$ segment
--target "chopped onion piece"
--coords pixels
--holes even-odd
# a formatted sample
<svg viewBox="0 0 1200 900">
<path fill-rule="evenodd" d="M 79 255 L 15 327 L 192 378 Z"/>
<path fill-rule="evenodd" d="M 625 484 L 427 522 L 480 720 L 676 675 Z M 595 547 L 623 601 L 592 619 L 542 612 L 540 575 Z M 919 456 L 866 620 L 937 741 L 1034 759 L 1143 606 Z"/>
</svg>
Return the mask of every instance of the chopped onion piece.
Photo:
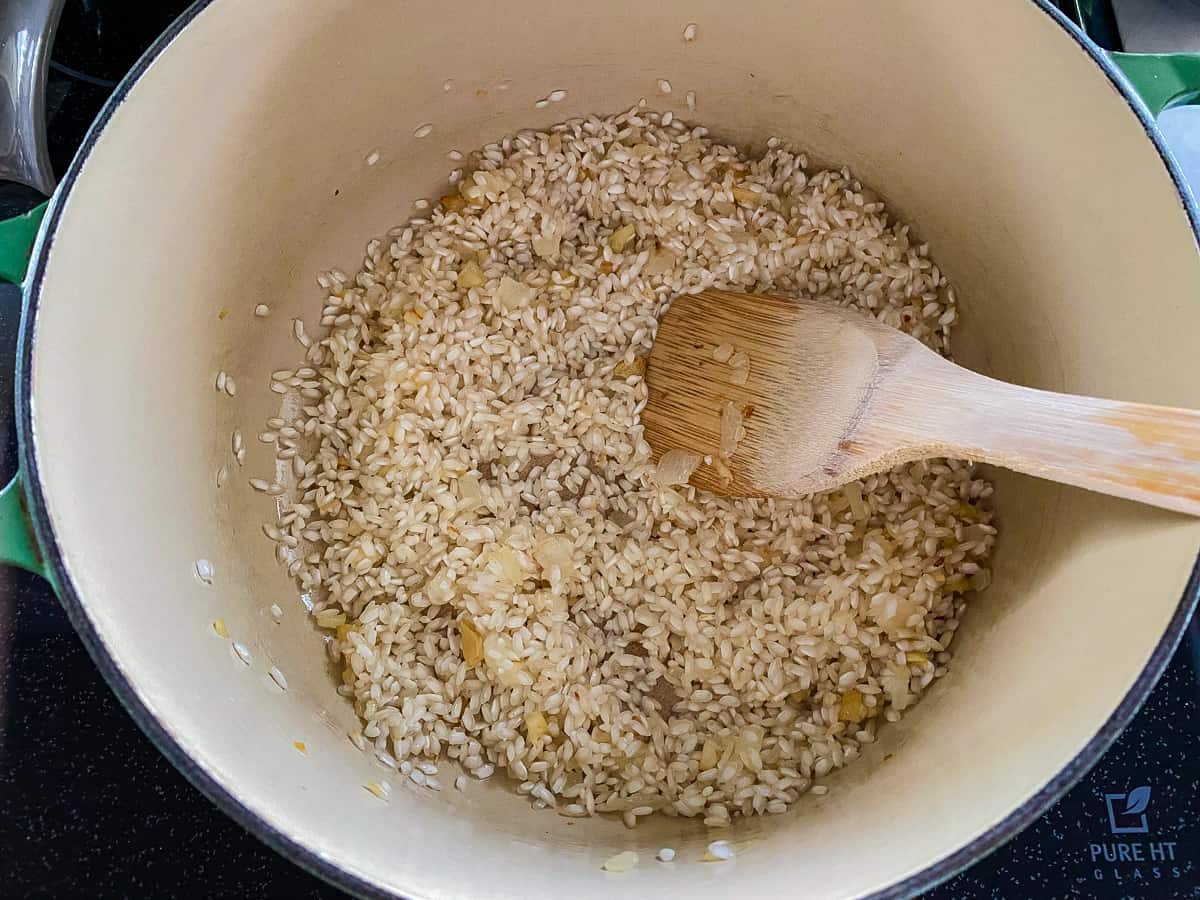
<svg viewBox="0 0 1200 900">
<path fill-rule="evenodd" d="M 456 283 L 458 287 L 465 289 L 482 286 L 485 282 L 485 277 L 478 263 L 473 260 L 469 260 L 462 267 L 457 274 L 456 279 Z"/>
<path fill-rule="evenodd" d="M 677 258 L 673 251 L 659 246 L 650 256 L 642 270 L 642 274 L 646 276 L 656 276 L 664 274 L 672 270 L 676 266 Z"/>
<path fill-rule="evenodd" d="M 534 253 L 541 258 L 549 259 L 559 254 L 561 239 L 561 235 L 540 235 L 532 239 L 531 244 Z"/>
<path fill-rule="evenodd" d="M 545 735 L 548 729 L 548 724 L 543 714 L 539 711 L 533 711 L 535 712 L 527 713 L 524 718 L 527 733 L 526 738 L 527 744 L 531 745 L 535 743 L 541 736 Z"/>
<path fill-rule="evenodd" d="M 480 481 L 474 473 L 469 472 L 459 477 L 457 485 L 459 497 L 462 502 L 472 507 L 479 505 L 483 502 Z"/>
<path fill-rule="evenodd" d="M 741 431 L 743 418 L 741 412 L 734 403 L 727 401 L 723 404 L 721 419 L 721 441 L 719 455 L 722 459 L 729 459 L 735 453 L 738 441 L 743 437 Z"/>
<path fill-rule="evenodd" d="M 610 248 L 615 252 L 622 252 L 634 237 L 636 232 L 635 225 L 631 223 L 622 226 L 615 230 L 610 237 L 608 243 Z"/>
<path fill-rule="evenodd" d="M 742 186 L 734 186 L 731 190 L 732 195 L 737 202 L 747 205 L 758 205 L 764 202 L 766 199 L 765 195 Z"/>
<path fill-rule="evenodd" d="M 484 658 L 484 650 L 483 637 L 471 619 L 465 617 L 459 621 L 460 639 L 463 657 L 466 663 L 470 666 L 478 664 Z"/>
<path fill-rule="evenodd" d="M 612 872 L 616 873 L 628 871 L 636 866 L 638 862 L 638 854 L 633 851 L 623 851 L 611 857 L 605 861 L 602 867 L 604 871 Z"/>
<path fill-rule="evenodd" d="M 701 456 L 696 453 L 681 449 L 672 449 L 663 454 L 654 473 L 653 479 L 658 486 L 663 487 L 686 484 L 701 461 Z"/>
<path fill-rule="evenodd" d="M 645 375 L 647 364 L 647 358 L 644 356 L 634 356 L 632 363 L 626 363 L 623 359 L 614 369 L 614 375 L 621 378 L 633 376 L 641 377 Z"/>
<path fill-rule="evenodd" d="M 500 308 L 506 311 L 511 311 L 523 308 L 529 305 L 535 294 L 534 289 L 514 280 L 505 275 L 502 279 L 495 295 L 495 299 Z"/>
<path fill-rule="evenodd" d="M 527 573 L 522 560 L 512 548 L 505 546 L 499 546 L 490 552 L 490 558 L 487 564 L 488 570 L 510 584 L 519 585 L 525 580 Z"/>
<path fill-rule="evenodd" d="M 975 524 L 967 526 L 963 530 L 963 540 L 966 542 L 973 542 L 977 543 L 986 540 L 991 533 L 988 527 L 980 524 Z"/>
<path fill-rule="evenodd" d="M 898 711 L 902 711 L 911 705 L 912 699 L 910 687 L 910 680 L 911 674 L 905 666 L 891 665 L 885 671 L 881 679 L 881 685 L 886 693 L 893 707 Z"/>
<path fill-rule="evenodd" d="M 721 840 L 710 842 L 702 859 L 706 862 L 726 861 L 734 858 L 735 852 L 728 842 Z"/>
<path fill-rule="evenodd" d="M 868 507 L 864 500 L 860 483 L 852 482 L 842 488 L 843 495 L 848 503 L 854 520 L 863 520 L 869 518 L 870 512 Z"/>
<path fill-rule="evenodd" d="M 549 576 L 554 568 L 558 568 L 563 578 L 571 578 L 577 575 L 577 570 L 574 558 L 574 545 L 569 539 L 561 535 L 553 535 L 538 541 L 533 548 L 532 553 L 535 559 L 542 568 L 545 575 Z"/>
</svg>

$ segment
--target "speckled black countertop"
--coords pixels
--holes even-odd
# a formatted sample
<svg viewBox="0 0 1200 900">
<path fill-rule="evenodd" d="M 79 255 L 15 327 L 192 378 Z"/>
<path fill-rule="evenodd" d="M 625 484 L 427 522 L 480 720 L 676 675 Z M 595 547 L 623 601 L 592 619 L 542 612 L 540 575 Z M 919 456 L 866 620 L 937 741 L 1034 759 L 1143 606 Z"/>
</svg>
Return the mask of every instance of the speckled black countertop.
<svg viewBox="0 0 1200 900">
<path fill-rule="evenodd" d="M 172 768 L 133 723 L 102 680 L 48 589 L 31 575 L 0 567 L 0 898 L 123 898 L 137 896 L 184 898 L 328 898 L 344 896 L 284 860 L 215 809 Z M 937 898 L 1200 898 L 1200 623 L 1195 622 L 1140 714 L 1098 765 L 1043 818 L 989 857 L 925 896 Z M 54 53 L 57 66 L 49 87 L 51 139 L 55 164 L 61 173 L 107 92 L 154 36 L 188 4 L 183 0 L 162 0 L 152 6 L 131 0 L 69 0 Z M 14 290 L 0 291 L 0 393 L 11 396 L 11 347 L 20 303 Z M 13 430 L 0 409 L 0 474 L 6 481 L 13 468 Z M 33 202 L 26 192 L 0 186 L 0 218 L 20 211 Z M 1200 118 L 1171 128 L 1194 149 L 1200 179 Z M 1172 5 L 1194 3 L 1196 32 L 1200 36 L 1200 1 L 1172 0 Z"/>
</svg>

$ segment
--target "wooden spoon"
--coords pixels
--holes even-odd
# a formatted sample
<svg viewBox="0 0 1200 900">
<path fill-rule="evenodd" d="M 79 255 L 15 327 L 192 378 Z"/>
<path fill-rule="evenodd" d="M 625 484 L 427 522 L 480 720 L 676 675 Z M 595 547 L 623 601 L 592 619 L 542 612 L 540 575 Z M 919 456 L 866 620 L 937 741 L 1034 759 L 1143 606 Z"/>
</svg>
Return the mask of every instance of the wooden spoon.
<svg viewBox="0 0 1200 900">
<path fill-rule="evenodd" d="M 792 497 L 828 490 L 906 462 L 935 456 L 986 462 L 1044 478 L 1200 516 L 1200 412 L 1083 397 L 1025 388 L 992 379 L 951 363 L 912 338 L 862 314 L 827 303 L 711 290 L 675 299 L 660 324 L 646 372 L 649 400 L 640 418 L 657 462 L 671 449 L 712 457 L 689 476 L 694 486 L 726 495 Z M 677 452 L 671 461 L 688 463 L 696 458 Z"/>
</svg>

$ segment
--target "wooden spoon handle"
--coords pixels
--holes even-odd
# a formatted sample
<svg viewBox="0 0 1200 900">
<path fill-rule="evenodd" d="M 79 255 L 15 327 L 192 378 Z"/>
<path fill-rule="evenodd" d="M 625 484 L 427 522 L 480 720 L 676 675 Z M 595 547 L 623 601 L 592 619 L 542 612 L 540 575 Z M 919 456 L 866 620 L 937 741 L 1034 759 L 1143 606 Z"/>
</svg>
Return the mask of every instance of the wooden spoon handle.
<svg viewBox="0 0 1200 900">
<path fill-rule="evenodd" d="M 920 431 L 939 436 L 950 452 L 1029 474 L 1189 514 L 1200 515 L 1200 411 L 1090 398 L 1019 387 L 959 369 L 955 386 L 944 388 L 954 395 L 927 406 Z"/>
</svg>

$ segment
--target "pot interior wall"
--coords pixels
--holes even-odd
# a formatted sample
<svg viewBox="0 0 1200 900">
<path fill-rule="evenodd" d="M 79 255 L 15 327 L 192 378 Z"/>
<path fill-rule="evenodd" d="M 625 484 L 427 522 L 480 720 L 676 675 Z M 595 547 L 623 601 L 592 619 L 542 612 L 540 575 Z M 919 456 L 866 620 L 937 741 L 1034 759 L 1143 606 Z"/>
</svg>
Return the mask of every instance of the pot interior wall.
<svg viewBox="0 0 1200 900">
<path fill-rule="evenodd" d="M 368 882 L 415 897 L 606 895 L 618 886 L 708 896 L 752 889 L 815 897 L 861 895 L 913 874 L 993 826 L 1047 783 L 1101 727 L 1133 684 L 1177 606 L 1194 558 L 1200 525 L 1184 518 L 996 472 L 1001 533 L 993 587 L 974 602 L 958 639 L 952 673 L 857 763 L 787 815 L 741 823 L 722 836 L 680 819 L 649 822 L 632 832 L 609 820 L 574 821 L 534 811 L 498 783 L 436 795 L 404 784 L 385 805 L 361 787 L 384 773 L 344 737 L 353 720 L 293 588 L 259 528 L 274 510 L 245 480 L 271 473 L 271 453 L 253 437 L 276 408 L 267 373 L 299 361 L 291 318 L 315 325 L 322 298 L 313 277 L 332 265 L 355 271 L 367 240 L 409 217 L 413 200 L 443 194 L 451 149 L 467 151 L 517 128 L 623 108 L 639 100 L 686 115 L 685 91 L 697 91 L 696 118 L 720 136 L 754 147 L 776 134 L 851 168 L 916 225 L 959 290 L 965 318 L 956 336 L 960 360 L 1004 379 L 1049 388 L 1200 408 L 1192 338 L 1200 329 L 1200 269 L 1187 219 L 1164 166 L 1127 105 L 1078 45 L 1034 4 L 775 2 L 566 5 L 519 0 L 504 4 L 320 0 L 298 17 L 286 0 L 226 1 L 204 9 L 117 109 L 67 198 L 41 288 L 33 363 L 33 430 L 49 516 L 88 621 L 139 699 L 206 773 L 271 826 Z M 736 864 L 698 863 L 703 843 L 718 835 L 744 847 Z M 600 872 L 601 860 L 624 847 L 643 851 L 642 865 L 620 878 Z M 254 653 L 248 668 L 211 629 L 216 617 Z M 212 389 L 220 369 L 237 377 L 236 399 Z M 649 854 L 665 844 L 681 851 L 674 865 L 651 864 Z M 235 427 L 250 449 L 244 469 L 229 452 Z M 533 102 L 555 88 L 569 91 L 566 101 L 538 111 Z M 194 576 L 198 557 L 215 564 L 211 587 Z M 266 675 L 272 664 L 288 676 L 285 694 Z M 694 44 L 681 37 L 687 22 L 699 24 Z M 278 626 L 266 610 L 275 602 L 286 611 Z"/>
</svg>

